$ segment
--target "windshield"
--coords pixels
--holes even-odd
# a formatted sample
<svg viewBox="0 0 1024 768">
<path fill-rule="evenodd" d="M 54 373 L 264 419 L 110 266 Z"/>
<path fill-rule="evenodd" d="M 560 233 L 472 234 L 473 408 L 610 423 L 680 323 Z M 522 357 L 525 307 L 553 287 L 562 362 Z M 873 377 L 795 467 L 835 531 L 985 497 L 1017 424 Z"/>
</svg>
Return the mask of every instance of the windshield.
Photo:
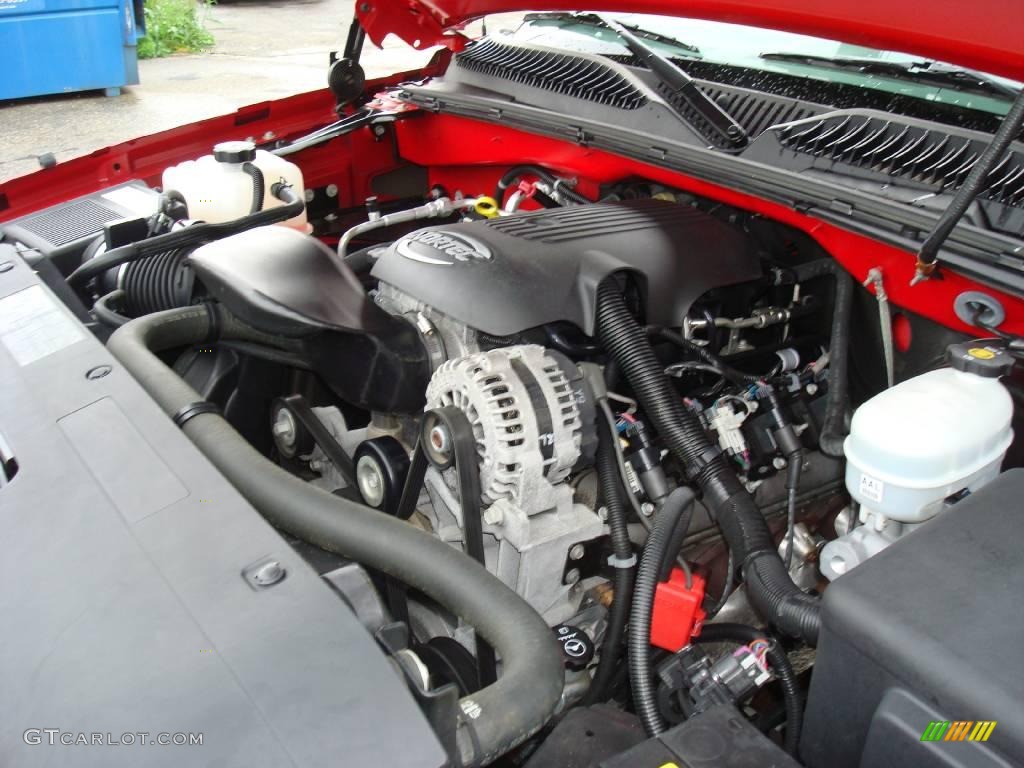
<svg viewBox="0 0 1024 768">
<path fill-rule="evenodd" d="M 687 61 L 718 64 L 778 74 L 805 77 L 892 93 L 1004 116 L 1021 83 L 904 53 L 879 50 L 815 37 L 753 27 L 709 21 L 639 14 L 607 14 L 641 37 L 647 46 L 686 65 Z M 604 26 L 599 15 L 592 13 L 538 13 L 529 15 L 510 35 L 520 41 L 613 56 L 629 55 L 616 33 Z"/>
</svg>

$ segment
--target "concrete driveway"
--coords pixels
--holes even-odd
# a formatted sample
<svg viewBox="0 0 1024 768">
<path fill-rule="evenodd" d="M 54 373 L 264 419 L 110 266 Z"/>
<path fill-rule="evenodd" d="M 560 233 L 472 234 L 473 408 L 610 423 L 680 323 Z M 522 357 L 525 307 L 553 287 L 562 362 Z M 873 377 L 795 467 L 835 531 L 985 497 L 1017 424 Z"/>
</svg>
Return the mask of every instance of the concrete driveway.
<svg viewBox="0 0 1024 768">
<path fill-rule="evenodd" d="M 60 162 L 117 142 L 229 112 L 245 105 L 325 87 L 329 52 L 342 49 L 353 14 L 353 0 L 229 0 L 208 10 L 208 27 L 216 38 L 215 48 L 207 54 L 183 55 L 140 62 L 140 85 L 124 89 L 121 96 L 108 98 L 97 92 L 0 102 L 0 182 L 38 169 L 37 156 L 51 151 Z M 367 42 L 361 59 L 370 77 L 413 68 L 427 61 L 430 55 L 396 41 L 380 50 Z"/>
</svg>

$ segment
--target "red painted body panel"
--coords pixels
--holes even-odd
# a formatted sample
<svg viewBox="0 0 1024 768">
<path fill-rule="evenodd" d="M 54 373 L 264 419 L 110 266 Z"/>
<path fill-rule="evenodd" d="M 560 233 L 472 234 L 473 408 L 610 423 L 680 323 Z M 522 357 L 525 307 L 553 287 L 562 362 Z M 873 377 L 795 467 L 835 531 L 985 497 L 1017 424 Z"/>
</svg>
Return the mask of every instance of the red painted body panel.
<svg viewBox="0 0 1024 768">
<path fill-rule="evenodd" d="M 585 0 L 578 5 L 543 0 L 415 0 L 370 0 L 356 4 L 357 15 L 372 40 L 379 44 L 389 32 L 420 48 L 441 44 L 458 49 L 466 40 L 450 31 L 482 15 L 502 12 L 556 10 L 622 11 L 708 19 L 783 30 L 884 49 L 913 53 L 1024 80 L 1024 4 L 1018 0 L 976 0 L 970 4 L 957 0 L 719 0 Z"/>
</svg>

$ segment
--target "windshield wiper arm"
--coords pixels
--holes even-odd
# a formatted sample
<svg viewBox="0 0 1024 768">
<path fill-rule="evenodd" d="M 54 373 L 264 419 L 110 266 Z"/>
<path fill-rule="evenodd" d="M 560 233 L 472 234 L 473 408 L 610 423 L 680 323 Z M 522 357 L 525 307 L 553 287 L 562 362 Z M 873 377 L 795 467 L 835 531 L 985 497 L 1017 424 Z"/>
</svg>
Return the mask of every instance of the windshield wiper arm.
<svg viewBox="0 0 1024 768">
<path fill-rule="evenodd" d="M 601 21 L 621 38 L 625 46 L 653 72 L 659 80 L 666 102 L 679 118 L 714 146 L 725 149 L 738 150 L 745 147 L 749 140 L 747 133 L 717 102 L 701 90 L 693 79 L 675 63 L 651 49 L 621 23 L 602 17 Z"/>
<path fill-rule="evenodd" d="M 984 73 L 968 69 L 955 67 L 931 61 L 893 62 L 853 57 L 833 57 L 802 53 L 771 52 L 759 54 L 762 60 L 802 64 L 816 67 L 858 72 L 863 74 L 887 77 L 894 79 L 909 81 L 919 84 L 970 92 L 1012 100 L 1017 94 L 1018 90 Z"/>
<path fill-rule="evenodd" d="M 582 25 L 605 29 L 609 28 L 604 19 L 597 14 L 589 12 L 577 12 L 553 11 L 528 13 L 523 20 L 527 22 L 550 20 L 570 22 Z M 621 25 L 644 40 L 649 40 L 676 49 L 682 54 L 700 57 L 702 53 L 697 46 L 668 35 L 646 29 L 637 25 Z"/>
</svg>

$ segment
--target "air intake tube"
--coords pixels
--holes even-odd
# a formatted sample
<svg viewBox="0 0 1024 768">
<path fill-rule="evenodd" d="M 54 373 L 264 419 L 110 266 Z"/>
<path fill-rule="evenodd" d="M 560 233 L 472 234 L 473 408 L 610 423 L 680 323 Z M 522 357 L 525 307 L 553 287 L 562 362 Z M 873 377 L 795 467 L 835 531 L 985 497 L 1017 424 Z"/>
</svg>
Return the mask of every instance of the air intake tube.
<svg viewBox="0 0 1024 768">
<path fill-rule="evenodd" d="M 290 474 L 258 453 L 224 418 L 201 407 L 201 397 L 154 354 L 160 350 L 205 343 L 212 337 L 266 344 L 270 339 L 216 306 L 195 306 L 151 314 L 127 323 L 111 336 L 107 347 L 166 413 L 174 417 L 190 440 L 270 523 L 316 546 L 350 557 L 396 578 L 425 593 L 467 621 L 500 653 L 503 674 L 496 682 L 460 701 L 462 712 L 468 713 L 457 726 L 454 764 L 464 768 L 486 765 L 525 740 L 545 724 L 560 699 L 564 677 L 562 656 L 550 628 L 527 603 L 470 557 L 439 539 L 376 510 L 323 491 Z"/>
<path fill-rule="evenodd" d="M 749 596 L 758 613 L 785 634 L 799 638 L 810 645 L 816 645 L 820 624 L 820 607 L 817 599 L 804 593 L 793 583 L 776 549 L 769 529 L 751 496 L 706 434 L 697 417 L 683 407 L 681 399 L 671 386 L 642 328 L 633 317 L 614 281 L 606 280 L 598 290 L 597 322 L 599 336 L 607 352 L 617 362 L 649 418 L 665 443 L 700 488 L 706 504 L 743 569 Z"/>
</svg>

